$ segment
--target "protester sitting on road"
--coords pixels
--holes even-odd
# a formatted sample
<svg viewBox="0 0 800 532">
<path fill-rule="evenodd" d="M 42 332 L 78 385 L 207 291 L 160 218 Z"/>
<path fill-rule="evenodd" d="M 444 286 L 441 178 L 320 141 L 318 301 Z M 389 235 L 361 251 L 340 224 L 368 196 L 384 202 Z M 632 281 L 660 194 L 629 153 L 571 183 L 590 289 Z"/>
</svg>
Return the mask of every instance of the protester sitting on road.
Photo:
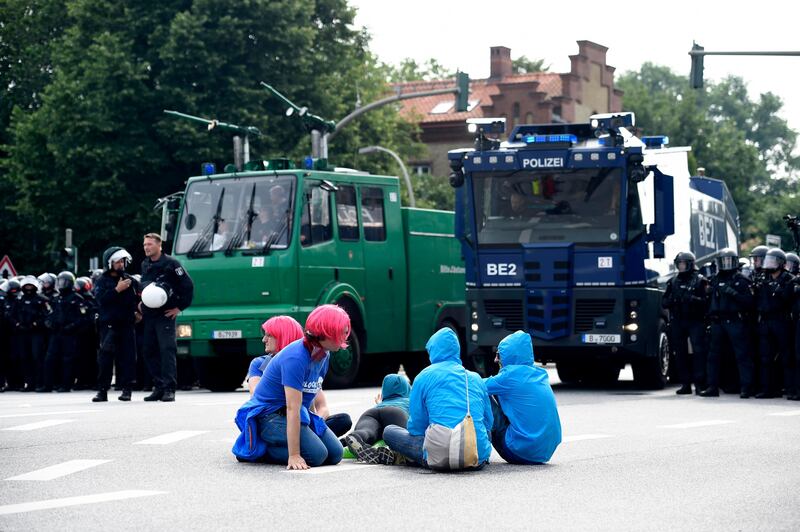
<svg viewBox="0 0 800 532">
<path fill-rule="evenodd" d="M 459 339 L 449 327 L 438 330 L 425 345 L 432 364 L 421 372 L 414 381 L 410 396 L 410 412 L 407 429 L 396 425 L 385 427 L 383 437 L 389 448 L 379 448 L 380 463 L 387 464 L 398 463 L 398 454 L 423 467 L 454 469 L 480 469 L 489 459 L 491 452 L 491 429 L 493 422 L 491 404 L 485 385 L 478 374 L 467 370 L 461 364 Z M 474 434 L 468 435 L 475 438 L 477 446 L 476 465 L 460 466 L 451 462 L 442 468 L 440 460 L 448 460 L 448 456 L 430 455 L 434 447 L 441 453 L 442 447 L 435 446 L 434 435 L 442 433 L 442 428 L 454 429 L 468 421 L 471 414 L 471 422 L 474 426 Z"/>
<path fill-rule="evenodd" d="M 492 397 L 492 408 L 494 421 L 492 429 L 492 444 L 503 459 L 512 464 L 532 464 L 548 462 L 561 440 L 561 426 L 554 394 L 550 386 L 547 371 L 534 365 L 534 355 L 530 334 L 518 331 L 503 339 L 498 346 L 498 361 L 501 367 L 498 375 L 484 379 L 488 392 Z"/>
<path fill-rule="evenodd" d="M 342 459 L 343 449 L 339 441 L 320 416 L 309 410 L 320 388 L 329 365 L 330 352 L 343 348 L 350 330 L 350 318 L 343 309 L 335 305 L 323 305 L 313 310 L 306 321 L 304 338 L 289 344 L 269 363 L 250 400 L 239 409 L 236 418 L 237 427 L 242 431 L 232 450 L 239 460 L 252 461 L 263 459 L 272 463 L 286 464 L 288 469 L 302 469 L 327 464 L 336 464 Z"/>
<path fill-rule="evenodd" d="M 264 322 L 261 327 L 264 334 L 262 341 L 265 347 L 265 354 L 255 358 L 251 361 L 246 379 L 251 396 L 258 382 L 260 381 L 264 371 L 272 358 L 285 347 L 296 340 L 303 338 L 303 328 L 293 317 L 283 315 L 273 317 Z"/>
<path fill-rule="evenodd" d="M 381 392 L 375 399 L 376 406 L 369 409 L 360 416 L 352 433 L 344 438 L 347 447 L 358 460 L 367 463 L 380 463 L 380 455 L 377 449 L 371 446 L 383 438 L 384 429 L 390 425 L 406 428 L 409 414 L 409 398 L 411 387 L 406 377 L 395 373 L 386 375 L 383 380 Z"/>
<path fill-rule="evenodd" d="M 257 384 L 261 379 L 263 374 L 270 362 L 284 347 L 297 340 L 303 338 L 303 328 L 293 317 L 283 315 L 271 318 L 262 324 L 262 329 L 264 333 L 262 340 L 265 346 L 265 355 L 254 358 L 250 365 L 246 379 L 251 396 L 254 392 Z M 352 426 L 352 420 L 348 414 L 342 413 L 331 415 L 328 410 L 326 396 L 320 387 L 312 405 L 312 410 L 319 416 L 323 418 L 330 429 L 339 437 L 347 433 Z"/>
</svg>

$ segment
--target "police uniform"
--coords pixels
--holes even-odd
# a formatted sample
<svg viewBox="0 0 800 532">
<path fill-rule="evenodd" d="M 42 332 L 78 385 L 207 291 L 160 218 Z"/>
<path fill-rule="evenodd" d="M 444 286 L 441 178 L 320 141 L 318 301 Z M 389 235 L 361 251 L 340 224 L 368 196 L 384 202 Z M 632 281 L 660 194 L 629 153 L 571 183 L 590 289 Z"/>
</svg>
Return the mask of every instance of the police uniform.
<svg viewBox="0 0 800 532">
<path fill-rule="evenodd" d="M 45 363 L 46 369 L 46 388 L 51 390 L 56 383 L 60 392 L 70 392 L 75 382 L 74 366 L 77 355 L 78 345 L 77 339 L 80 332 L 92 318 L 88 307 L 83 297 L 71 290 L 60 292 L 51 304 L 51 312 L 48 318 L 47 323 L 51 331 L 51 338 Z M 60 375 L 56 375 L 59 364 L 61 369 Z"/>
<path fill-rule="evenodd" d="M 23 290 L 18 298 L 12 303 L 10 317 L 14 332 L 12 347 L 12 368 L 14 381 L 18 383 L 24 380 L 25 384 L 24 391 L 33 391 L 38 387 L 44 386 L 44 360 L 46 352 L 45 320 L 50 310 L 48 300 L 44 297 L 35 292 L 27 293 Z"/>
<path fill-rule="evenodd" d="M 146 288 L 150 283 L 161 283 L 171 288 L 167 304 L 155 310 L 142 305 L 144 324 L 144 355 L 146 363 L 153 380 L 154 388 L 153 394 L 146 400 L 157 400 L 166 392 L 174 393 L 177 383 L 177 351 L 175 319 L 164 315 L 165 311 L 176 307 L 180 310 L 184 310 L 191 304 L 194 286 L 192 280 L 177 260 L 163 253 L 156 262 L 147 257 L 142 263 L 142 287 Z"/>
<path fill-rule="evenodd" d="M 712 319 L 710 348 L 707 369 L 707 388 L 699 395 L 708 396 L 716 396 L 719 392 L 719 379 L 721 350 L 726 340 L 734 351 L 739 374 L 741 397 L 749 397 L 753 392 L 753 362 L 748 351 L 749 342 L 747 326 L 743 318 L 747 309 L 752 306 L 754 300 L 750 281 L 740 273 L 734 270 L 722 270 L 711 279 L 711 291 L 710 314 Z"/>
<path fill-rule="evenodd" d="M 783 385 L 787 395 L 791 396 L 795 394 L 795 381 L 793 373 L 793 356 L 792 341 L 793 331 L 791 319 L 794 290 L 792 275 L 781 269 L 777 277 L 767 272 L 756 286 L 755 292 L 758 315 L 760 370 L 760 392 L 757 397 L 766 398 L 781 394 L 779 390 L 772 390 L 772 375 L 776 360 L 780 358 L 783 368 Z"/>
<path fill-rule="evenodd" d="M 98 376 L 97 380 L 98 390 L 104 392 L 110 388 L 114 358 L 117 366 L 116 383 L 129 397 L 135 379 L 136 359 L 136 344 L 135 321 L 140 291 L 138 282 L 125 272 L 119 273 L 110 270 L 104 272 L 96 281 L 94 293 L 98 306 L 98 326 L 100 337 L 100 348 L 98 352 Z M 131 286 L 118 293 L 115 286 L 122 279 L 131 279 Z"/>
<path fill-rule="evenodd" d="M 98 314 L 98 304 L 91 291 L 81 289 L 79 293 L 85 302 L 87 310 L 87 316 L 77 337 L 77 351 L 75 367 L 76 385 L 76 390 L 96 389 L 97 385 L 98 365 L 98 353 L 99 347 L 97 322 Z"/>
<path fill-rule="evenodd" d="M 662 300 L 662 307 L 670 311 L 670 341 L 676 356 L 679 376 L 682 386 L 680 393 L 691 393 L 691 385 L 693 382 L 698 393 L 706 387 L 706 334 L 705 317 L 708 305 L 707 296 L 708 280 L 696 271 L 680 272 L 668 282 Z M 690 358 L 687 343 L 691 340 L 692 354 Z"/>
</svg>

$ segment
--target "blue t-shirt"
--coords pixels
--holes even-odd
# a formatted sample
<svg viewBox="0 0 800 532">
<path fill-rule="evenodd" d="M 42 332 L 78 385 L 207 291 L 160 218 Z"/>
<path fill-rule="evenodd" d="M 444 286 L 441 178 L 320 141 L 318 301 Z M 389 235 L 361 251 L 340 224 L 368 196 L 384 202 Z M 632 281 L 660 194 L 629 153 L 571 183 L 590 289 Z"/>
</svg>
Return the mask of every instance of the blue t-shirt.
<svg viewBox="0 0 800 532">
<path fill-rule="evenodd" d="M 284 385 L 303 392 L 302 404 L 307 412 L 310 407 L 318 391 L 322 389 L 322 383 L 329 366 L 329 353 L 326 352 L 324 357 L 316 362 L 311 359 L 311 354 L 304 344 L 303 338 L 288 345 L 272 358 L 256 387 L 251 401 L 263 405 L 265 415 L 274 412 L 286 406 Z M 301 422 L 308 424 L 307 415 L 301 414 Z"/>
<path fill-rule="evenodd" d="M 262 377 L 265 370 L 274 356 L 274 355 L 269 354 L 267 355 L 263 355 L 255 358 L 251 361 L 247 375 L 248 380 L 252 377 Z"/>
</svg>

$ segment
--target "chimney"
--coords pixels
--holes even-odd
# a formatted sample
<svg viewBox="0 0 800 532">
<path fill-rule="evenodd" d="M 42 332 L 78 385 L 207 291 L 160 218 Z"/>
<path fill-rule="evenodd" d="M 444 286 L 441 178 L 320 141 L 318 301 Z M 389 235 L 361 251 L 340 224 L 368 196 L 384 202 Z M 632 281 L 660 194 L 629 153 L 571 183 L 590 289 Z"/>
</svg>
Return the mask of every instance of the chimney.
<svg viewBox="0 0 800 532">
<path fill-rule="evenodd" d="M 490 78 L 495 79 L 512 75 L 512 63 L 510 55 L 510 48 L 500 46 L 490 47 Z"/>
</svg>

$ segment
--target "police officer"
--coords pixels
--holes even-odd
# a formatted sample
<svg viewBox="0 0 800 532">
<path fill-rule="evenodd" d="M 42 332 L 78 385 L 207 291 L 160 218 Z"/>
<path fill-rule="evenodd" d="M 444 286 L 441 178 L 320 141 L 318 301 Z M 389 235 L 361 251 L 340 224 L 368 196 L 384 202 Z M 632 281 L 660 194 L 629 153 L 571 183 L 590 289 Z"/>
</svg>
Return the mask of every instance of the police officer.
<svg viewBox="0 0 800 532">
<path fill-rule="evenodd" d="M 144 322 L 144 356 L 153 379 L 154 387 L 153 392 L 143 400 L 148 401 L 174 401 L 177 382 L 177 352 L 175 318 L 179 313 L 190 305 L 193 297 L 193 283 L 190 277 L 175 259 L 162 252 L 160 234 L 149 233 L 144 236 L 143 246 L 146 257 L 142 264 L 142 286 L 145 290 L 152 284 L 161 289 L 167 294 L 166 301 L 157 306 L 141 305 Z M 143 303 L 147 303 L 143 290 Z"/>
<path fill-rule="evenodd" d="M 43 296 L 39 294 L 39 282 L 34 276 L 26 276 L 20 284 L 21 290 L 11 309 L 11 323 L 14 329 L 14 337 L 12 347 L 12 367 L 16 373 L 15 381 L 22 377 L 25 383 L 23 391 L 32 392 L 38 387 L 44 386 L 44 359 L 46 351 L 45 338 L 45 320 L 50 310 L 48 300 Z"/>
<path fill-rule="evenodd" d="M 800 256 L 789 251 L 786 255 L 786 263 L 784 267 L 786 271 L 790 273 L 791 275 L 796 276 L 800 273 Z"/>
<path fill-rule="evenodd" d="M 9 376 L 10 366 L 11 334 L 11 327 L 9 316 L 13 303 L 19 289 L 19 283 L 15 281 L 6 279 L 0 285 L 0 392 L 4 392 L 8 386 L 9 390 L 13 381 L 5 379 Z"/>
<path fill-rule="evenodd" d="M 112 365 L 116 357 L 117 385 L 123 390 L 118 400 L 130 402 L 135 373 L 136 359 L 136 343 L 135 326 L 139 295 L 139 284 L 125 270 L 131 263 L 132 257 L 123 247 L 112 246 L 103 253 L 103 262 L 106 269 L 96 280 L 94 291 L 99 311 L 98 325 L 100 336 L 100 348 L 98 352 L 98 392 L 92 402 L 107 402 L 107 392 L 110 387 L 112 375 Z"/>
<path fill-rule="evenodd" d="M 45 363 L 46 367 L 46 386 L 49 390 L 53 388 L 57 377 L 56 370 L 60 363 L 61 373 L 56 392 L 70 392 L 74 384 L 74 365 L 77 354 L 77 336 L 91 319 L 86 302 L 74 289 L 75 279 L 74 275 L 68 271 L 62 271 L 57 277 L 56 285 L 58 295 L 51 304 L 51 311 L 46 322 L 51 331 L 51 339 Z"/>
<path fill-rule="evenodd" d="M 705 388 L 706 359 L 705 316 L 707 308 L 707 293 L 708 281 L 697 271 L 695 254 L 689 252 L 681 252 L 674 258 L 674 264 L 678 273 L 667 284 L 662 301 L 662 307 L 670 311 L 670 341 L 675 351 L 680 379 L 682 386 L 675 392 L 680 395 L 691 394 L 693 381 L 697 394 Z M 687 346 L 687 341 L 691 339 L 692 355 L 690 358 Z"/>
<path fill-rule="evenodd" d="M 719 397 L 719 379 L 722 343 L 727 339 L 735 354 L 740 380 L 740 398 L 748 398 L 752 395 L 753 372 L 753 362 L 748 353 L 748 329 L 743 319 L 745 310 L 753 305 L 754 300 L 750 281 L 738 272 L 738 255 L 732 248 L 722 249 L 717 259 L 719 272 L 712 278 L 710 285 L 711 300 L 709 312 L 712 318 L 711 333 L 711 341 L 707 369 L 707 387 L 699 395 L 706 397 Z"/>
<path fill-rule="evenodd" d="M 762 266 L 762 275 L 760 281 L 756 286 L 755 292 L 759 322 L 760 390 L 755 398 L 770 398 L 776 395 L 780 396 L 780 390 L 772 391 L 771 381 L 776 359 L 780 358 L 783 367 L 784 387 L 788 396 L 795 395 L 795 386 L 792 368 L 793 357 L 791 340 L 793 331 L 791 322 L 792 304 L 794 295 L 793 276 L 784 269 L 786 258 L 785 252 L 777 248 L 767 250 Z"/>
<path fill-rule="evenodd" d="M 750 280 L 754 282 L 760 282 L 763 277 L 763 265 L 764 259 L 769 248 L 764 245 L 759 245 L 752 249 L 749 255 L 752 275 Z"/>
<path fill-rule="evenodd" d="M 50 300 L 56 295 L 55 282 L 56 284 L 56 276 L 51 273 L 44 273 L 38 276 L 38 280 L 40 284 L 40 294 Z"/>
</svg>

